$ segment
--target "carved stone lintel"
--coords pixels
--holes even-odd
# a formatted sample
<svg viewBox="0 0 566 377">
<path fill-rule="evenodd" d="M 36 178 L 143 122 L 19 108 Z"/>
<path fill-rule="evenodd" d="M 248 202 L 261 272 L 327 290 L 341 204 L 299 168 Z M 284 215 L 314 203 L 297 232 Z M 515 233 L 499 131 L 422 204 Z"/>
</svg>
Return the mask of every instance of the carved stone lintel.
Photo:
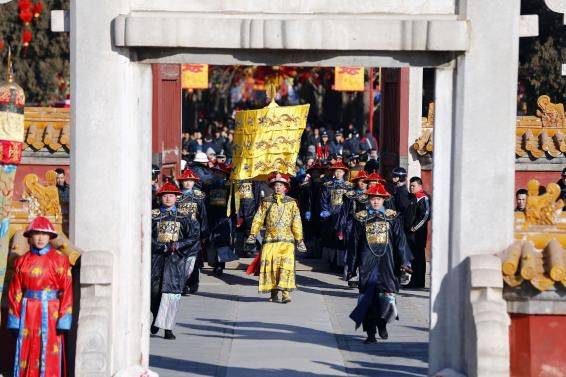
<svg viewBox="0 0 566 377">
<path fill-rule="evenodd" d="M 470 285 L 471 323 L 466 327 L 468 332 L 467 337 L 467 357 L 469 361 L 467 374 L 471 376 L 479 376 L 508 377 L 510 372 L 509 367 L 509 331 L 510 319 L 507 313 L 506 303 L 502 296 L 503 284 L 500 259 L 496 256 L 484 254 L 470 256 L 469 261 Z"/>
<path fill-rule="evenodd" d="M 111 335 L 112 305 L 112 290 L 113 276 L 112 272 L 113 260 L 113 254 L 108 251 L 89 251 L 83 253 L 81 260 L 81 310 L 79 316 L 79 323 L 77 339 L 76 377 L 106 377 L 110 375 L 109 356 Z"/>
</svg>

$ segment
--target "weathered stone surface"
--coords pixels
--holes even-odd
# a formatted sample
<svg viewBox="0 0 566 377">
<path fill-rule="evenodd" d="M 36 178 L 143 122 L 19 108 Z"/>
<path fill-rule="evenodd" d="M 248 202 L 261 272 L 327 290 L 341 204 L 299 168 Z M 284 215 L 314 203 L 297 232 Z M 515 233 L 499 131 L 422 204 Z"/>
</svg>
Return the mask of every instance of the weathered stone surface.
<svg viewBox="0 0 566 377">
<path fill-rule="evenodd" d="M 119 17 L 115 20 L 114 35 L 116 45 L 122 47 L 177 47 L 219 49 L 237 48 L 248 49 L 330 50 L 423 51 L 465 51 L 468 47 L 468 25 L 466 21 L 440 19 L 424 20 L 389 18 L 366 19 L 357 17 L 332 19 L 325 16 L 314 16 L 307 19 L 301 19 L 292 14 L 286 18 L 275 19 L 255 18 L 251 15 L 234 17 L 212 15 L 205 17 L 194 15 L 168 15 L 158 12 L 139 14 L 135 13 Z M 218 33 L 210 33 L 206 31 L 216 29 L 220 23 L 224 31 Z"/>
<path fill-rule="evenodd" d="M 160 376 L 156 373 L 148 369 L 138 365 L 134 365 L 136 366 L 131 366 L 114 374 L 114 377 L 157 377 Z"/>
<path fill-rule="evenodd" d="M 405 14 L 411 14 L 415 15 L 422 14 L 449 15 L 454 14 L 455 0 L 391 0 L 385 1 L 363 0 L 352 1 L 332 0 L 284 0 L 262 1 L 238 0 L 192 0 L 188 2 L 184 0 L 170 0 L 166 1 L 146 0 L 134 0 L 131 7 L 137 11 L 171 11 L 200 13 L 204 12 L 227 13 L 251 12 L 261 14 L 281 14 L 296 13 L 308 16 L 313 13 L 324 13 L 336 15 L 341 15 L 350 13 L 358 15 L 382 13 Z"/>
</svg>

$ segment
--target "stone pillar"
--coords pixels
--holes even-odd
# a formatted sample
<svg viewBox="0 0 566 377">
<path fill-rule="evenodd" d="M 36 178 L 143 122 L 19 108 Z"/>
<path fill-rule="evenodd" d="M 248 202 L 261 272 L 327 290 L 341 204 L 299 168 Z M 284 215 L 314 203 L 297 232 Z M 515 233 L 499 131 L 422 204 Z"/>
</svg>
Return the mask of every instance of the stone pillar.
<svg viewBox="0 0 566 377">
<path fill-rule="evenodd" d="M 434 162 L 433 254 L 430 349 L 430 374 L 448 367 L 473 377 L 479 374 L 468 358 L 476 356 L 466 353 L 465 343 L 474 327 L 469 325 L 470 297 L 466 288 L 467 274 L 463 261 L 470 255 L 495 253 L 507 247 L 513 239 L 514 140 L 520 4 L 519 0 L 476 0 L 460 2 L 458 8 L 460 18 L 470 20 L 470 46 L 468 51 L 456 59 L 453 85 L 449 70 L 439 69 L 437 73 L 437 112 L 434 140 L 435 155 Z M 447 103 L 451 100 L 453 112 L 447 111 Z M 442 151 L 450 143 L 450 151 Z"/>
<path fill-rule="evenodd" d="M 423 82 L 423 67 L 411 67 L 409 70 L 409 107 L 408 112 L 409 116 L 408 123 L 408 133 L 407 154 L 408 158 L 407 163 L 408 179 L 414 176 L 421 176 L 421 166 L 416 153 L 413 149 L 412 146 L 415 140 L 419 137 L 421 132 L 422 112 Z"/>
<path fill-rule="evenodd" d="M 71 18 L 72 146 L 71 150 L 72 182 L 70 220 L 71 240 L 85 250 L 109 250 L 113 252 L 111 321 L 107 339 L 109 350 L 108 370 L 110 375 L 136 365 L 147 366 L 149 357 L 149 301 L 150 235 L 147 231 L 150 227 L 151 114 L 151 66 L 131 62 L 133 52 L 113 46 L 112 30 L 115 16 L 130 11 L 130 0 L 110 0 L 86 1 L 72 0 L 71 5 Z M 79 329 L 85 324 L 79 322 Z M 78 350 L 84 345 L 78 344 Z"/>
</svg>

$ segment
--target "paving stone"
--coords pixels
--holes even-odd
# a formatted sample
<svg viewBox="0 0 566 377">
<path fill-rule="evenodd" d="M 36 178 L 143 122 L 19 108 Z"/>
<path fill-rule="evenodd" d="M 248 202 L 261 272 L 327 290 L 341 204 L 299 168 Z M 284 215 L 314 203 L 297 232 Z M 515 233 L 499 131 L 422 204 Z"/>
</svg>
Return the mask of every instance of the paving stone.
<svg viewBox="0 0 566 377">
<path fill-rule="evenodd" d="M 261 376 L 385 376 L 426 376 L 428 365 L 428 290 L 409 290 L 398 296 L 399 319 L 388 327 L 390 338 L 373 345 L 364 345 L 365 333 L 354 330 L 354 324 L 348 317 L 356 302 L 357 292 L 349 288 L 334 274 L 300 270 L 297 280 L 300 289 L 292 294 L 293 302 L 285 305 L 267 302 L 267 295 L 258 295 L 256 278 L 246 276 L 241 270 L 231 270 L 219 279 L 205 272 L 202 276 L 199 293 L 182 299 L 175 333 L 178 338 L 174 341 L 163 340 L 162 333 L 150 339 L 151 354 L 150 361 L 151 369 L 163 376 L 216 376 L 220 377 Z"/>
</svg>

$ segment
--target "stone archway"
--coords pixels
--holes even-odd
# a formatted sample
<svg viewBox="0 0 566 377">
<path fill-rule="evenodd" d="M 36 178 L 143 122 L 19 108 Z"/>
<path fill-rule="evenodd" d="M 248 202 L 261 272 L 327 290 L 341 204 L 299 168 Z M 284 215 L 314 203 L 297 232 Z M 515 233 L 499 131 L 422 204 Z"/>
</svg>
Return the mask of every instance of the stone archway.
<svg viewBox="0 0 566 377">
<path fill-rule="evenodd" d="M 286 4 L 270 3 L 260 10 L 253 1 L 235 0 L 227 5 L 205 1 L 172 1 L 166 5 L 146 0 L 98 1 L 96 5 L 75 0 L 71 10 L 73 106 L 72 180 L 71 234 L 75 243 L 89 252 L 84 261 L 83 300 L 93 304 L 80 314 L 77 375 L 111 375 L 139 365 L 147 367 L 149 319 L 141 308 L 149 306 L 149 202 L 149 187 L 151 124 L 151 69 L 149 63 L 284 64 L 316 65 L 429 66 L 437 68 L 434 176 L 433 267 L 430 355 L 430 373 L 449 368 L 475 376 L 478 351 L 475 341 L 465 341 L 475 336 L 468 287 L 468 273 L 464 262 L 469 255 L 488 254 L 502 249 L 512 242 L 512 213 L 514 112 L 519 30 L 519 0 L 425 1 L 412 5 L 400 1 L 384 4 L 368 1 L 354 4 L 313 0 Z M 493 372 L 505 374 L 505 367 L 498 364 Z M 109 302 L 102 309 L 95 302 Z"/>
</svg>

